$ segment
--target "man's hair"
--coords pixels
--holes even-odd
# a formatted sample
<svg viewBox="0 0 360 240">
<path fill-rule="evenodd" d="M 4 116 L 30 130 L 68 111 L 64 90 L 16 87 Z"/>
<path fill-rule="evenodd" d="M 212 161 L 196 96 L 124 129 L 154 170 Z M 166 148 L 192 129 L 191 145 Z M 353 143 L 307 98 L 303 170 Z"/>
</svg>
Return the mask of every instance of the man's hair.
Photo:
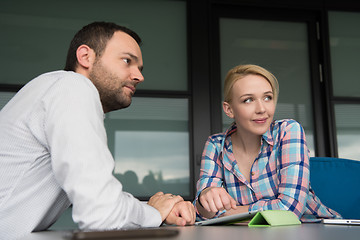
<svg viewBox="0 0 360 240">
<path fill-rule="evenodd" d="M 80 30 L 76 33 L 70 44 L 67 55 L 66 62 L 64 70 L 69 71 L 75 71 L 78 62 L 77 61 L 76 52 L 79 46 L 84 44 L 93 49 L 97 57 L 101 56 L 108 42 L 116 31 L 121 31 L 130 35 L 140 46 L 141 42 L 141 38 L 133 31 L 123 26 L 120 26 L 114 23 L 108 22 L 94 22 L 85 26 Z"/>
</svg>

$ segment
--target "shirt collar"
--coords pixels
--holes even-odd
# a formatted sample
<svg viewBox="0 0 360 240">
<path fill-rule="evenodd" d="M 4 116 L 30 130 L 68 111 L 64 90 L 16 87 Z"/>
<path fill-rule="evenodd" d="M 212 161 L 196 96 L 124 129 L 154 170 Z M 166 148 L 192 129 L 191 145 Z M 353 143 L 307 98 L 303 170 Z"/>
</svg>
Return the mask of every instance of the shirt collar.
<svg viewBox="0 0 360 240">
<path fill-rule="evenodd" d="M 274 120 L 270 125 L 269 129 L 262 135 L 262 140 L 266 141 L 268 144 L 273 146 L 274 142 L 273 136 L 272 133 L 274 128 L 275 122 Z M 236 131 L 237 127 L 235 122 L 230 125 L 230 126 L 225 132 L 225 138 L 227 138 Z"/>
</svg>

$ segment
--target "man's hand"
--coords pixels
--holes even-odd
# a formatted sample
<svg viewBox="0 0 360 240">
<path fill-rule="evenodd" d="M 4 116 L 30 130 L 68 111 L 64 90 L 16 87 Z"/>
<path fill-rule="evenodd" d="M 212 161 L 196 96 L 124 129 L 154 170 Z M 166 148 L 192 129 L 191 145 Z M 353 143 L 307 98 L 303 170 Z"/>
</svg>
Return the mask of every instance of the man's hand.
<svg viewBox="0 0 360 240">
<path fill-rule="evenodd" d="M 171 225 L 175 224 L 179 226 L 192 225 L 195 223 L 196 213 L 194 207 L 192 203 L 188 201 L 183 201 L 175 204 L 175 205 L 168 216 L 165 220 L 165 223 Z"/>
<path fill-rule="evenodd" d="M 224 188 L 220 187 L 210 187 L 205 189 L 201 192 L 201 193 L 197 201 L 197 206 L 199 213 L 203 216 L 207 218 L 210 218 L 214 216 L 216 212 L 224 210 L 236 209 L 236 202 L 227 192 Z"/>
<path fill-rule="evenodd" d="M 149 205 L 153 207 L 159 211 L 161 216 L 163 222 L 166 218 L 167 218 L 170 212 L 173 208 L 176 203 L 184 201 L 182 197 L 170 194 L 164 194 L 163 192 L 159 192 L 155 194 L 149 199 L 148 204 Z"/>
</svg>

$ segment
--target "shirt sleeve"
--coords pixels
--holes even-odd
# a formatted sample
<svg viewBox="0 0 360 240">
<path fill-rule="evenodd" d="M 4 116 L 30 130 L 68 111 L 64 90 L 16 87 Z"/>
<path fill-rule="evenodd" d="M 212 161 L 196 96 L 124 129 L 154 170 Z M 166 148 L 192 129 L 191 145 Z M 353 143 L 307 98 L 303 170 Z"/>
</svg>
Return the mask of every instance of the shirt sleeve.
<svg viewBox="0 0 360 240">
<path fill-rule="evenodd" d="M 295 121 L 290 121 L 292 122 L 282 124 L 286 126 L 280 126 L 281 129 L 278 136 L 279 139 L 278 146 L 274 146 L 277 150 L 278 177 L 279 181 L 277 198 L 272 200 L 262 199 L 249 206 L 249 210 L 289 210 L 295 213 L 300 218 L 306 209 L 306 205 L 309 188 L 309 180 L 310 176 L 309 171 L 309 154 L 306 142 L 304 131 L 300 124 Z"/>
<path fill-rule="evenodd" d="M 122 191 L 122 185 L 113 175 L 114 161 L 107 145 L 107 139 L 103 121 L 104 117 L 97 90 L 88 79 L 72 76 L 54 84 L 43 99 L 43 105 L 46 115 L 44 126 L 52 161 L 52 169 L 59 184 L 64 190 L 73 205 L 73 220 L 79 224 L 80 229 L 112 229 L 142 227 L 158 227 L 161 223 L 161 217 L 159 212 L 154 208 L 136 199 L 130 194 Z"/>
<path fill-rule="evenodd" d="M 197 183 L 197 190 L 196 197 L 193 203 L 194 204 L 198 219 L 201 220 L 205 219 L 199 213 L 196 207 L 196 202 L 200 194 L 205 188 L 212 187 L 223 187 L 223 175 L 222 170 L 223 166 L 219 158 L 221 153 L 218 149 L 221 144 L 216 137 L 209 136 L 205 145 L 202 156 L 201 163 L 200 174 L 199 179 Z M 222 213 L 218 212 L 215 216 L 216 217 Z"/>
</svg>

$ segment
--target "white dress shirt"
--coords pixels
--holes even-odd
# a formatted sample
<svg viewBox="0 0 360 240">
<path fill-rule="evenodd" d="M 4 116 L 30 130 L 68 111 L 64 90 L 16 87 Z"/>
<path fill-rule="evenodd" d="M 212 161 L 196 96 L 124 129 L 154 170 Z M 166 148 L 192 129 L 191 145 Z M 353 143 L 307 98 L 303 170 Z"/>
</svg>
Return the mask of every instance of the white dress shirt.
<svg viewBox="0 0 360 240">
<path fill-rule="evenodd" d="M 114 166 L 114 160 L 108 148 L 106 133 L 104 126 L 104 115 L 98 92 L 90 80 L 82 75 L 73 72 L 57 71 L 44 74 L 31 81 L 16 94 L 0 112 L 0 239 L 15 239 L 33 231 L 43 230 L 49 227 L 69 205 L 73 204 L 73 220 L 78 224 L 80 229 L 110 229 L 159 226 L 161 222 L 160 213 L 154 208 L 136 199 L 130 194 L 122 191 L 122 185 L 112 174 Z"/>
</svg>

